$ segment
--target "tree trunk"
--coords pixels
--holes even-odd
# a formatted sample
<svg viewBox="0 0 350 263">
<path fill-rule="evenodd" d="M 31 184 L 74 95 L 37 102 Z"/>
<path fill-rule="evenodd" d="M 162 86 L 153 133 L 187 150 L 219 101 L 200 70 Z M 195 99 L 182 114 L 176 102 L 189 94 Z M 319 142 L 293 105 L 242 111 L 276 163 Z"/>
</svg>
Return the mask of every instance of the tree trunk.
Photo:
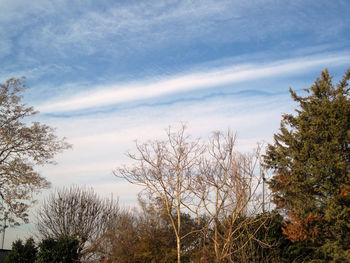
<svg viewBox="0 0 350 263">
<path fill-rule="evenodd" d="M 181 263 L 181 241 L 179 236 L 176 237 L 177 245 L 177 262 L 180 263 Z"/>
</svg>

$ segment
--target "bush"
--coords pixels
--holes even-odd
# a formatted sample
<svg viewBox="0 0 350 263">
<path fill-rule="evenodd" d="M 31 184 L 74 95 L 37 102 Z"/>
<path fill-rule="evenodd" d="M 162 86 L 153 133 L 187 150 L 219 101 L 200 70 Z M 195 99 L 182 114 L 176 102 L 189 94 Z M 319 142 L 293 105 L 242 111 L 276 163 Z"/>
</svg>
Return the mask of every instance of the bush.
<svg viewBox="0 0 350 263">
<path fill-rule="evenodd" d="M 39 244 L 38 263 L 70 263 L 77 262 L 78 258 L 78 249 L 79 241 L 73 237 L 67 236 L 65 237 L 61 237 L 56 239 L 50 238 L 45 239 Z"/>
</svg>

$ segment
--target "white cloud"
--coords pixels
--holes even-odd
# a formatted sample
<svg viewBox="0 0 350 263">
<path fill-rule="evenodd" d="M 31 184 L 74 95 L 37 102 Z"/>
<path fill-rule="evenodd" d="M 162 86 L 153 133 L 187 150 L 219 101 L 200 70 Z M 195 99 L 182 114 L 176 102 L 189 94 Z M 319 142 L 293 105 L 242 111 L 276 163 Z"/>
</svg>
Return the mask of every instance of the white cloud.
<svg viewBox="0 0 350 263">
<path fill-rule="evenodd" d="M 130 84 L 115 84 L 107 86 L 98 86 L 94 88 L 92 92 L 78 94 L 71 98 L 66 98 L 60 101 L 52 101 L 37 107 L 42 113 L 49 113 L 66 112 L 111 105 L 121 103 L 147 99 L 176 93 L 208 88 L 214 88 L 221 85 L 229 84 L 270 77 L 275 76 L 290 75 L 319 67 L 347 64 L 350 59 L 350 54 L 327 54 L 320 56 L 321 55 L 279 61 L 263 64 L 264 63 L 249 65 L 245 64 L 222 68 L 204 72 L 200 72 L 171 77 L 158 81 L 147 81 Z"/>
<path fill-rule="evenodd" d="M 171 105 L 166 105 L 155 108 L 151 107 L 144 107 L 125 110 L 125 112 L 91 115 L 59 119 L 41 120 L 44 122 L 58 127 L 60 134 L 64 134 L 73 145 L 73 149 L 65 152 L 56 158 L 58 165 L 41 168 L 42 173 L 56 186 L 75 184 L 98 184 L 104 182 L 112 183 L 118 181 L 112 174 L 112 170 L 118 166 L 132 162 L 124 154 L 128 151 L 134 152 L 136 139 L 140 142 L 157 139 L 162 139 L 166 138 L 165 129 L 170 125 L 177 127 L 181 121 L 188 123 L 188 132 L 195 138 L 200 137 L 205 140 L 212 131 L 230 128 L 238 133 L 238 148 L 243 151 L 250 151 L 258 141 L 267 140 L 278 128 L 280 117 L 283 112 L 291 112 L 291 104 L 287 93 L 279 96 L 269 96 L 255 97 L 253 101 L 251 97 L 233 96 L 210 98 L 203 101 L 189 102 L 181 102 Z"/>
</svg>

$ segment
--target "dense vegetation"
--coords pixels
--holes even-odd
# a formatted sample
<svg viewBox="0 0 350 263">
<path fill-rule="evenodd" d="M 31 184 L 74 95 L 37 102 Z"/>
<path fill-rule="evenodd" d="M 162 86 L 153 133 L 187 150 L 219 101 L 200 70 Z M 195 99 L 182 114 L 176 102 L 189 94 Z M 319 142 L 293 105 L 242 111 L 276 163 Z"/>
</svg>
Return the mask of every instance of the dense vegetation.
<svg viewBox="0 0 350 263">
<path fill-rule="evenodd" d="M 43 239 L 37 247 L 32 238 L 27 239 L 24 245 L 22 241 L 20 240 L 15 241 L 12 245 L 12 249 L 5 259 L 5 263 L 69 263 L 77 262 L 78 258 L 78 246 L 79 242 L 76 238 L 67 236 L 63 236 L 57 239 L 51 238 Z"/>
</svg>

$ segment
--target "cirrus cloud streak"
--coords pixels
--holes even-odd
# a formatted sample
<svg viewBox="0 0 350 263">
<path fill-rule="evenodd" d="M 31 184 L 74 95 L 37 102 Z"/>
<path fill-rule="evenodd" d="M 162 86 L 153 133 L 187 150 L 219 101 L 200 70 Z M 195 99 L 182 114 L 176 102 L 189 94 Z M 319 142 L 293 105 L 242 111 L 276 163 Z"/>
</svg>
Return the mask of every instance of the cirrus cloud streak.
<svg viewBox="0 0 350 263">
<path fill-rule="evenodd" d="M 44 113 L 51 113 L 75 111 L 87 109 L 95 107 L 100 107 L 129 102 L 148 99 L 161 96 L 191 91 L 201 89 L 213 88 L 224 85 L 275 76 L 294 74 L 300 72 L 318 67 L 347 64 L 350 59 L 350 54 L 328 54 L 277 61 L 268 63 L 252 64 L 245 64 L 187 74 L 180 76 L 165 78 L 159 81 L 146 81 L 128 84 L 115 84 L 95 87 L 91 93 L 80 93 L 73 97 L 58 101 L 53 101 L 38 106 L 39 110 Z"/>
</svg>

